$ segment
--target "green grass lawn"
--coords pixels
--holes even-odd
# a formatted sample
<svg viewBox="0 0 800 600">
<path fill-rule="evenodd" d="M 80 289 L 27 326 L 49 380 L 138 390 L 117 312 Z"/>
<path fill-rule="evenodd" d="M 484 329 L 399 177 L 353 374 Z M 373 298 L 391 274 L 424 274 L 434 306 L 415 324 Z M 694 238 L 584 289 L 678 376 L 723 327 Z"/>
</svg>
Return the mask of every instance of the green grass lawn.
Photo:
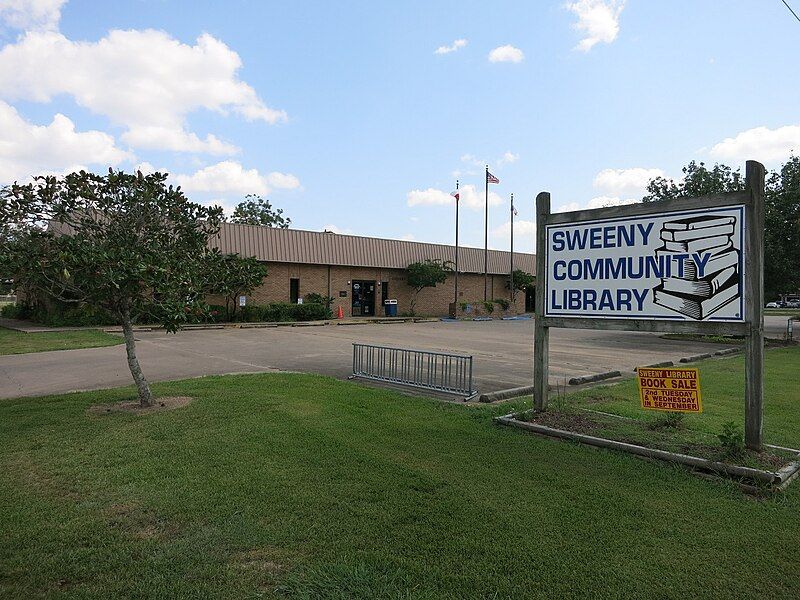
<svg viewBox="0 0 800 600">
<path fill-rule="evenodd" d="M 17 354 L 25 353 L 109 346 L 123 343 L 122 337 L 95 330 L 61 331 L 57 332 L 27 333 L 12 330 L 0 327 L 0 355 Z"/>
<path fill-rule="evenodd" d="M 766 309 L 765 307 L 764 312 L 765 315 L 779 316 L 783 316 L 800 318 L 800 309 L 780 308 L 782 309 Z"/>
<path fill-rule="evenodd" d="M 123 414 L 86 415 L 91 404 L 132 399 L 132 388 L 0 402 L 0 597 L 342 598 L 719 597 L 800 597 L 797 565 L 800 560 L 800 485 L 775 498 L 757 501 L 745 496 L 731 482 L 703 480 L 680 468 L 644 462 L 634 457 L 541 438 L 490 423 L 504 407 L 475 407 L 437 402 L 312 375 L 264 374 L 204 378 L 153 385 L 158 395 L 191 395 L 195 402 L 178 410 L 142 416 Z M 796 439 L 798 414 L 786 407 L 781 440 Z M 710 409 L 715 403 L 712 385 L 729 385 L 723 377 L 704 380 Z M 768 429 L 779 430 L 773 395 L 768 402 Z"/>
<path fill-rule="evenodd" d="M 800 381 L 797 376 L 800 365 L 800 346 L 770 349 L 766 353 L 764 403 L 764 439 L 768 443 L 800 449 Z M 744 359 L 741 354 L 732 357 L 709 360 L 690 365 L 679 365 L 699 368 L 700 374 L 703 414 L 686 414 L 684 419 L 686 428 L 714 436 L 722 431 L 725 422 L 733 421 L 743 426 L 744 420 Z M 632 378 L 617 384 L 586 389 L 569 396 L 569 403 L 576 406 L 649 421 L 657 419 L 663 412 L 641 410 L 636 378 Z"/>
</svg>

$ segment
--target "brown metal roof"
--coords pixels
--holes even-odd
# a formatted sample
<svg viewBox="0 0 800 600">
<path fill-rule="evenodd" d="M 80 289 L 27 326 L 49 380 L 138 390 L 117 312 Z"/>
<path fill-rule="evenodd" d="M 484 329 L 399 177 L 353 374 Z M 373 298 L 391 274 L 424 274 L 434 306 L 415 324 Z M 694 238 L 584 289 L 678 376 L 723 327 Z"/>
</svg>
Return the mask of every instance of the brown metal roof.
<svg viewBox="0 0 800 600">
<path fill-rule="evenodd" d="M 364 267 L 404 269 L 411 263 L 428 259 L 438 259 L 455 262 L 455 247 L 447 245 L 365 237 L 291 229 L 279 229 L 260 226 L 223 223 L 216 240 L 210 242 L 224 253 L 237 253 L 243 256 L 253 256 L 262 261 Z M 484 259 L 484 249 L 459 246 L 459 271 L 469 273 L 483 273 Z M 510 268 L 510 252 L 490 250 L 488 254 L 488 273 L 493 274 L 507 274 Z M 514 267 L 535 275 L 535 255 L 514 252 Z"/>
</svg>

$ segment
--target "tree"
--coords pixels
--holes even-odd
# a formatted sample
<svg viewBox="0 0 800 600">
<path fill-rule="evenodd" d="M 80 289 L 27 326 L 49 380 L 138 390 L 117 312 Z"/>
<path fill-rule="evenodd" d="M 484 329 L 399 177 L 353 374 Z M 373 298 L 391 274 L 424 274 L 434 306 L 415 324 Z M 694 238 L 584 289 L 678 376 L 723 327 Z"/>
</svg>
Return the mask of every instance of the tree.
<svg viewBox="0 0 800 600">
<path fill-rule="evenodd" d="M 423 288 L 430 287 L 434 287 L 438 284 L 445 282 L 448 275 L 453 272 L 452 263 L 448 261 L 443 261 L 439 259 L 430 259 L 423 261 L 409 264 L 407 268 L 407 283 L 413 290 L 411 306 L 411 313 L 414 314 L 418 294 Z"/>
<path fill-rule="evenodd" d="M 510 287 L 513 282 L 513 293 L 515 294 L 517 291 L 524 290 L 535 283 L 535 277 L 531 274 L 519 269 L 515 269 L 512 273 L 505 287 Z"/>
<path fill-rule="evenodd" d="M 165 186 L 166 174 L 128 174 L 111 170 L 104 176 L 83 171 L 60 177 L 35 177 L 33 183 L 24 185 L 15 184 L 3 191 L 0 206 L 0 223 L 15 220 L 19 228 L 30 228 L 23 242 L 8 239 L 0 249 L 0 271 L 12 270 L 17 278 L 58 300 L 69 303 L 84 303 L 110 312 L 122 326 L 129 366 L 142 407 L 152 405 L 153 397 L 138 361 L 132 326 L 136 322 L 144 319 L 162 324 L 168 332 L 176 332 L 202 305 L 205 261 L 209 254 L 208 239 L 218 231 L 223 209 L 192 204 L 179 189 Z"/>
<path fill-rule="evenodd" d="M 223 296 L 225 303 L 225 315 L 227 320 L 232 320 L 238 307 L 237 296 L 247 294 L 260 285 L 267 274 L 267 267 L 253 257 L 244 258 L 236 254 L 223 254 L 214 249 L 207 257 L 205 266 L 206 282 L 205 288 L 208 293 Z"/>
<path fill-rule="evenodd" d="M 653 178 L 648 184 L 647 189 L 648 194 L 643 197 L 643 202 L 661 201 L 739 191 L 744 190 L 744 182 L 739 169 L 733 170 L 729 166 L 716 164 L 710 169 L 702 162 L 691 161 L 688 165 L 682 168 L 683 179 L 678 181 L 662 177 Z"/>
<path fill-rule="evenodd" d="M 765 206 L 765 230 L 764 235 L 765 255 L 764 268 L 765 294 L 767 298 L 776 298 L 782 293 L 800 291 L 800 157 L 794 155 L 777 171 L 769 174 L 766 181 Z"/>
<path fill-rule="evenodd" d="M 800 289 L 800 157 L 791 156 L 779 171 L 769 173 L 766 179 L 765 194 L 764 276 L 765 294 L 767 298 L 774 298 L 783 293 Z M 684 175 L 682 180 L 675 181 L 661 177 L 651 180 L 647 187 L 648 194 L 643 198 L 643 202 L 651 202 L 738 191 L 743 190 L 745 183 L 739 171 L 725 165 L 716 164 L 710 169 L 700 162 L 691 161 L 682 171 Z"/>
<path fill-rule="evenodd" d="M 254 194 L 248 194 L 245 200 L 237 205 L 230 220 L 234 223 L 254 225 L 287 229 L 291 223 L 291 219 L 284 217 L 282 209 L 274 209 L 269 201 L 263 199 L 259 196 Z"/>
</svg>

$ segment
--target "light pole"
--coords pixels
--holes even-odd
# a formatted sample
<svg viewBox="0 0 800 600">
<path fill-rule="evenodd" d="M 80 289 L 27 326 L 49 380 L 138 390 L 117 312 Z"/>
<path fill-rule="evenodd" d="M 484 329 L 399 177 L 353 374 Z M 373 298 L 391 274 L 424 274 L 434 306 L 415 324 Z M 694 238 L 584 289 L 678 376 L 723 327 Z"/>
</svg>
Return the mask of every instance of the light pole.
<svg viewBox="0 0 800 600">
<path fill-rule="evenodd" d="M 459 181 L 456 179 L 456 186 L 454 195 L 455 201 L 455 279 L 454 302 L 457 305 L 458 301 L 458 288 L 459 266 L 459 187 Z M 457 306 L 456 307 L 456 315 L 457 313 Z"/>
<path fill-rule="evenodd" d="M 511 192 L 511 204 L 510 227 L 510 275 L 509 284 L 511 296 L 511 303 L 514 304 L 515 300 L 515 288 L 513 276 L 514 276 L 514 222 L 515 210 L 513 202 L 514 196 Z"/>
</svg>

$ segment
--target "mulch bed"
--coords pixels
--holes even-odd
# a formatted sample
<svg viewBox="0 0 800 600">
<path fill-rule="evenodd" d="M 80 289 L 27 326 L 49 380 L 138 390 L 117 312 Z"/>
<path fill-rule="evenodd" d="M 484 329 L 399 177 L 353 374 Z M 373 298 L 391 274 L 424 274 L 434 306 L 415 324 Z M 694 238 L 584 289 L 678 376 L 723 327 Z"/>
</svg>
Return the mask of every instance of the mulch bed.
<svg viewBox="0 0 800 600">
<path fill-rule="evenodd" d="M 153 405 L 148 407 L 142 407 L 138 400 L 134 401 L 123 401 L 111 404 L 103 404 L 90 406 L 87 410 L 87 414 L 98 415 L 120 413 L 143 415 L 169 411 L 177 409 L 187 405 L 194 399 L 187 396 L 170 397 L 156 398 Z"/>
</svg>

